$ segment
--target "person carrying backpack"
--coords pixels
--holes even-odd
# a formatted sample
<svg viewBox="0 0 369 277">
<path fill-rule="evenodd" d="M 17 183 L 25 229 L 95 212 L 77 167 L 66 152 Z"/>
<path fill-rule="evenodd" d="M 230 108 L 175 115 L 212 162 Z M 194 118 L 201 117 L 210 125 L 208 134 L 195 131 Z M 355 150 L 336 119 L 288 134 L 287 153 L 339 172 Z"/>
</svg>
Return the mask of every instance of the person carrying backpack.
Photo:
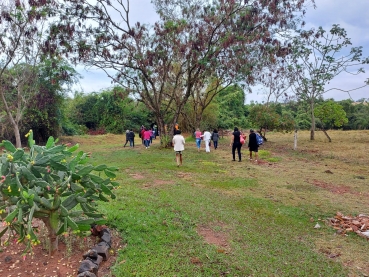
<svg viewBox="0 0 369 277">
<path fill-rule="evenodd" d="M 255 162 L 257 162 L 258 156 L 258 151 L 259 143 L 258 145 L 257 135 L 254 131 L 253 129 L 250 129 L 249 139 L 248 143 L 249 151 L 250 162 L 251 161 L 253 157 L 252 153 L 254 152 L 255 154 Z"/>
</svg>

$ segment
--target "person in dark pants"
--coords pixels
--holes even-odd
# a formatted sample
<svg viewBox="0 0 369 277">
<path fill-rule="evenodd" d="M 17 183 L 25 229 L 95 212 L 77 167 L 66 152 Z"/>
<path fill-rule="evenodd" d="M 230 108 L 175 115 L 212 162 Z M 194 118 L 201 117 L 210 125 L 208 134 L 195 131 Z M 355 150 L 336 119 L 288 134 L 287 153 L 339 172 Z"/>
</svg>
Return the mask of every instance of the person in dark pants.
<svg viewBox="0 0 369 277">
<path fill-rule="evenodd" d="M 218 145 L 219 135 L 217 129 L 214 129 L 212 134 L 211 138 L 213 141 L 214 149 L 217 149 Z"/>
<path fill-rule="evenodd" d="M 240 140 L 241 134 L 241 133 L 236 126 L 234 129 L 234 131 L 232 134 L 232 138 L 230 146 L 232 147 L 232 151 L 233 159 L 232 161 L 235 161 L 235 152 L 237 148 L 237 150 L 239 160 L 237 161 L 241 162 L 241 149 L 242 145 Z"/>
<path fill-rule="evenodd" d="M 124 147 L 126 147 L 126 146 L 129 141 L 129 131 L 131 131 L 127 129 L 125 134 L 126 138 L 126 143 L 125 141 Z"/>
<path fill-rule="evenodd" d="M 129 131 L 129 132 L 128 136 L 130 144 L 130 147 L 134 147 L 134 139 L 135 135 L 132 129 Z"/>
<path fill-rule="evenodd" d="M 249 140 L 248 145 L 249 149 L 250 161 L 252 160 L 252 152 L 256 153 L 255 154 L 255 162 L 257 162 L 258 156 L 258 149 L 259 145 L 258 144 L 256 134 L 253 129 L 250 129 Z"/>
</svg>

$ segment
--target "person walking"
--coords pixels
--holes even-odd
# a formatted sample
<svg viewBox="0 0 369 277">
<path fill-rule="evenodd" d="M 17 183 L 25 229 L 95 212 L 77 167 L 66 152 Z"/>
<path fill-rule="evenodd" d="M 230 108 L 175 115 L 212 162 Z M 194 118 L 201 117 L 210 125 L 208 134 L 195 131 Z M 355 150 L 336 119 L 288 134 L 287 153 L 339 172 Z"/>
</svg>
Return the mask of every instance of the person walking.
<svg viewBox="0 0 369 277">
<path fill-rule="evenodd" d="M 181 132 L 180 130 L 176 130 L 175 134 L 172 140 L 172 143 L 174 147 L 174 150 L 176 154 L 176 161 L 178 168 L 181 164 L 182 165 L 183 160 L 182 159 L 182 153 L 184 150 L 185 140 L 183 136 L 182 137 Z"/>
<path fill-rule="evenodd" d="M 145 144 L 146 149 L 150 147 L 150 140 L 151 134 L 150 130 L 149 130 L 145 128 L 144 131 L 143 136 L 144 142 L 144 146 Z"/>
<path fill-rule="evenodd" d="M 132 129 L 130 129 L 128 136 L 129 141 L 130 143 L 130 147 L 134 147 L 134 139 L 135 135 Z"/>
<path fill-rule="evenodd" d="M 144 145 L 145 144 L 144 139 L 144 134 L 146 130 L 145 127 L 141 126 L 140 135 L 141 141 L 142 139 L 142 144 Z"/>
<path fill-rule="evenodd" d="M 211 137 L 212 141 L 213 139 L 214 149 L 217 149 L 218 145 L 219 135 L 217 129 L 214 129 L 212 134 Z"/>
<path fill-rule="evenodd" d="M 126 146 L 129 141 L 129 134 L 130 130 L 127 129 L 125 133 L 126 139 L 124 146 L 125 148 Z"/>
<path fill-rule="evenodd" d="M 232 138 L 230 146 L 232 147 L 232 152 L 233 160 L 231 161 L 235 161 L 235 152 L 237 148 L 238 158 L 239 160 L 237 161 L 241 162 L 241 146 L 242 148 L 241 139 L 241 135 L 242 135 L 240 131 L 239 131 L 237 127 L 236 128 L 235 126 L 234 131 L 232 134 Z"/>
<path fill-rule="evenodd" d="M 197 150 L 198 148 L 198 152 L 200 152 L 201 142 L 201 140 L 202 134 L 199 128 L 197 128 L 194 134 L 195 135 Z"/>
<path fill-rule="evenodd" d="M 202 136 L 205 143 L 205 146 L 206 152 L 210 152 L 210 146 L 211 134 L 210 132 L 205 130 L 203 135 Z"/>
<path fill-rule="evenodd" d="M 259 144 L 258 146 L 257 138 L 256 134 L 253 129 L 250 129 L 249 140 L 248 144 L 249 150 L 249 158 L 251 162 L 252 160 L 252 154 L 254 151 L 255 155 L 255 162 L 257 162 L 258 158 L 258 150 Z"/>
</svg>

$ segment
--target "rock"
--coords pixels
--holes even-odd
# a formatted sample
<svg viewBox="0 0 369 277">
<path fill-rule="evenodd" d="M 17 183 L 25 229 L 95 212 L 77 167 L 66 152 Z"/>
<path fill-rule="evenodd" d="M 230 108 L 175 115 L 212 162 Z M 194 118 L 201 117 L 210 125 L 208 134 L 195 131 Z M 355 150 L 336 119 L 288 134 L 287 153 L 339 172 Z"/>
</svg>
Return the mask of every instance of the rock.
<svg viewBox="0 0 369 277">
<path fill-rule="evenodd" d="M 97 277 L 94 273 L 86 271 L 86 272 L 81 273 L 78 275 L 76 276 L 79 277 Z"/>
<path fill-rule="evenodd" d="M 98 266 L 96 264 L 89 260 L 83 260 L 80 265 L 80 266 L 78 270 L 78 274 L 86 272 L 90 272 L 95 274 L 96 275 L 98 270 Z"/>
<path fill-rule="evenodd" d="M 96 250 L 98 254 L 98 255 L 102 256 L 104 262 L 105 261 L 107 260 L 109 255 L 109 251 L 108 251 L 110 247 L 104 242 L 100 242 L 99 244 L 94 247 L 93 246 L 93 250 Z"/>
</svg>

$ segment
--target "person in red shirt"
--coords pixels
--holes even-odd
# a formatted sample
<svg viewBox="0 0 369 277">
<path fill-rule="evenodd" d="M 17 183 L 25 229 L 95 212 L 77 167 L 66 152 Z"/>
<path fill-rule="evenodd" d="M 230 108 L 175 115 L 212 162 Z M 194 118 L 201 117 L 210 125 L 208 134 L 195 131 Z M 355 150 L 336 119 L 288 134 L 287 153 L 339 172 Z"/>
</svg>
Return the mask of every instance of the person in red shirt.
<svg viewBox="0 0 369 277">
<path fill-rule="evenodd" d="M 145 128 L 142 128 L 140 132 L 141 137 L 140 135 L 142 142 L 143 145 L 144 143 L 144 136 Z"/>
<path fill-rule="evenodd" d="M 149 129 L 148 131 L 145 127 L 143 135 L 144 141 L 144 142 L 146 149 L 150 147 L 150 143 L 151 133 Z"/>
</svg>

